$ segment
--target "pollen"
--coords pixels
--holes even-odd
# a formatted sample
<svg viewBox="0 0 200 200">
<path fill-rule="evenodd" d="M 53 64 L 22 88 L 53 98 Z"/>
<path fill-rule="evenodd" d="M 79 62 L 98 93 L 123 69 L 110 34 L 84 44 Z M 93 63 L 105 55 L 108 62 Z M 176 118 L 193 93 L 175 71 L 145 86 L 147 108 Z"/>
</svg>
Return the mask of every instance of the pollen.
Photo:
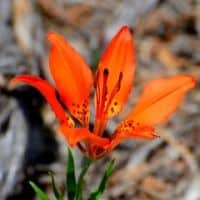
<svg viewBox="0 0 200 200">
<path fill-rule="evenodd" d="M 74 126 L 74 122 L 70 117 L 66 117 L 66 121 L 68 122 L 66 122 L 68 127 L 71 128 L 75 127 Z"/>
</svg>

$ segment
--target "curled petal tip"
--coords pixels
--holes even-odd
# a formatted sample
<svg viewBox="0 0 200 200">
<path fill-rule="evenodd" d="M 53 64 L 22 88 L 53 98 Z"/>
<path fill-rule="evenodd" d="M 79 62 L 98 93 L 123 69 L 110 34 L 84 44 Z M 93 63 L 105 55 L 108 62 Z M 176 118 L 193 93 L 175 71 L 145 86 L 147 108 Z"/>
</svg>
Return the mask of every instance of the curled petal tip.
<svg viewBox="0 0 200 200">
<path fill-rule="evenodd" d="M 123 25 L 120 30 L 125 32 L 129 31 L 127 32 L 130 32 L 130 27 L 127 25 Z"/>
<path fill-rule="evenodd" d="M 15 77 L 10 80 L 11 83 L 13 83 L 19 82 L 19 80 L 18 76 Z"/>
<path fill-rule="evenodd" d="M 57 42 L 56 41 L 58 37 L 63 37 L 61 36 L 57 33 L 52 31 L 53 32 L 48 32 L 46 35 L 47 40 L 51 43 L 53 42 Z"/>
<path fill-rule="evenodd" d="M 19 81 L 15 78 L 14 78 L 10 80 L 8 87 L 10 89 L 14 89 L 14 88 Z"/>
<path fill-rule="evenodd" d="M 50 41 L 52 37 L 54 34 L 54 32 L 48 32 L 46 35 L 47 40 Z"/>
<path fill-rule="evenodd" d="M 122 26 L 119 32 L 120 34 L 127 35 L 131 37 L 132 37 L 131 31 L 129 26 L 127 25 L 123 25 L 125 26 Z"/>
<path fill-rule="evenodd" d="M 189 75 L 185 74 L 187 75 L 182 75 L 183 78 L 188 79 L 189 84 L 190 82 L 191 90 L 194 86 L 195 88 L 196 82 L 197 82 L 195 77 L 191 75 Z"/>
<path fill-rule="evenodd" d="M 153 139 L 158 138 L 160 138 L 160 136 L 154 133 L 153 134 L 152 133 Z"/>
<path fill-rule="evenodd" d="M 192 86 L 193 87 L 195 87 L 197 81 L 195 77 L 190 75 L 185 75 L 187 76 L 189 76 L 187 77 L 191 80 Z"/>
<path fill-rule="evenodd" d="M 17 82 L 16 78 L 14 78 L 10 80 L 9 84 L 12 86 L 14 86 L 18 81 Z"/>
<path fill-rule="evenodd" d="M 11 79 L 9 83 L 9 87 L 11 87 L 11 88 L 15 86 L 16 86 L 16 84 L 24 83 L 23 82 L 22 76 L 23 78 L 23 76 L 19 75 L 21 76 L 17 76 Z M 25 76 L 27 75 L 23 75 Z"/>
</svg>

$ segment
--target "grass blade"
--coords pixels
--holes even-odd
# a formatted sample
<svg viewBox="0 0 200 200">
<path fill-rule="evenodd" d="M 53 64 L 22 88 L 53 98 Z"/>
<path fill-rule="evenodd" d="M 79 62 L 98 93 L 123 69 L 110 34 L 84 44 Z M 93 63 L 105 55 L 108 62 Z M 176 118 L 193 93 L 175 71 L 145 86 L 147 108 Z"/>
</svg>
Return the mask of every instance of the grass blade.
<svg viewBox="0 0 200 200">
<path fill-rule="evenodd" d="M 52 172 L 49 172 L 50 178 L 51 176 L 51 181 L 54 194 L 57 200 L 64 200 L 61 194 L 58 190 L 55 183 L 54 177 Z"/>
<path fill-rule="evenodd" d="M 34 183 L 30 181 L 29 183 L 39 198 L 41 200 L 49 200 L 48 196 Z"/>
<path fill-rule="evenodd" d="M 75 171 L 75 167 L 73 155 L 69 147 L 68 150 L 68 160 L 66 170 L 66 183 L 68 199 L 71 200 L 73 200 L 75 196 L 76 192 L 76 182 Z"/>
<path fill-rule="evenodd" d="M 100 183 L 98 188 L 93 192 L 91 194 L 88 200 L 99 200 L 101 197 L 105 189 L 109 179 L 113 172 L 114 168 L 114 160 L 112 160 L 108 165 L 104 173 L 104 175 Z"/>
<path fill-rule="evenodd" d="M 84 167 L 80 174 L 77 185 L 76 192 L 75 200 L 80 200 L 84 199 L 82 197 L 82 191 L 84 179 L 84 176 L 88 170 L 90 165 L 91 165 L 92 161 L 92 159 L 85 157 L 84 160 Z"/>
</svg>

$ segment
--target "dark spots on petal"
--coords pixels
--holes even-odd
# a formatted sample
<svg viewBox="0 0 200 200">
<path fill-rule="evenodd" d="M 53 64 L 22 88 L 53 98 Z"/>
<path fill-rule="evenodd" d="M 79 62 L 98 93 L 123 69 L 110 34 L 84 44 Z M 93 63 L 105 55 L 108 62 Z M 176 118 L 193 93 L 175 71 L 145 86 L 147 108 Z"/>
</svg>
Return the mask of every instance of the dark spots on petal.
<svg viewBox="0 0 200 200">
<path fill-rule="evenodd" d="M 131 132 L 136 130 L 139 125 L 140 124 L 132 120 L 127 120 L 123 122 L 118 129 L 120 131 L 127 132 Z"/>
<path fill-rule="evenodd" d="M 87 104 L 85 103 L 83 103 L 83 107 L 86 108 L 87 108 Z"/>
<path fill-rule="evenodd" d="M 129 120 L 128 125 L 131 126 L 132 126 L 132 124 Z"/>
<path fill-rule="evenodd" d="M 88 123 L 88 118 L 89 120 L 88 114 L 89 116 L 88 104 L 88 100 L 84 100 L 84 102 L 80 104 L 81 103 L 72 103 L 73 108 L 72 111 L 73 114 L 81 123 L 86 124 Z"/>
<path fill-rule="evenodd" d="M 115 110 L 114 107 L 110 107 L 112 108 L 110 109 L 113 114 Z"/>
</svg>

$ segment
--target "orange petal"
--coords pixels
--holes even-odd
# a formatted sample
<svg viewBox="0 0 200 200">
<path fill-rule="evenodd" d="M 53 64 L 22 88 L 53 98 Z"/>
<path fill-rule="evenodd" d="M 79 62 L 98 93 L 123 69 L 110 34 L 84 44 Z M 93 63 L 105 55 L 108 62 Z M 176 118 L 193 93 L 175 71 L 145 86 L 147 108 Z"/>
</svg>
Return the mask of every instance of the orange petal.
<svg viewBox="0 0 200 200">
<path fill-rule="evenodd" d="M 66 138 L 70 146 L 73 147 L 79 142 L 87 140 L 88 141 L 93 144 L 103 147 L 108 145 L 109 141 L 108 139 L 104 138 L 102 138 L 91 133 L 88 129 L 84 128 L 70 128 L 64 124 L 61 124 L 60 126 L 60 130 L 61 130 L 63 134 Z"/>
<path fill-rule="evenodd" d="M 133 139 L 137 138 L 142 139 L 154 139 L 158 137 L 155 133 L 155 131 L 153 127 L 144 125 L 140 125 L 131 121 L 126 120 L 122 122 L 113 135 L 109 146 L 107 147 L 109 151 L 110 151 L 118 145 L 118 144 L 127 139 Z"/>
<path fill-rule="evenodd" d="M 121 110 L 123 105 L 127 99 L 132 85 L 135 68 L 135 62 L 134 47 L 132 37 L 128 27 L 124 25 L 112 40 L 107 48 L 104 53 L 101 59 L 98 67 L 96 85 L 96 97 L 97 115 L 102 115 L 100 114 L 106 111 L 107 117 L 111 117 L 117 114 Z"/>
<path fill-rule="evenodd" d="M 51 44 L 51 47 L 49 59 L 51 72 L 56 84 L 60 95 L 64 103 L 70 111 L 80 122 L 84 123 L 89 120 L 89 116 L 88 99 L 91 87 L 93 83 L 92 75 L 91 71 L 83 59 L 80 55 L 63 37 L 56 33 L 50 33 L 46 36 Z"/>
<path fill-rule="evenodd" d="M 164 121 L 176 110 L 177 106 L 178 106 L 188 90 L 192 89 L 195 85 L 195 81 L 193 77 L 188 75 L 181 75 L 170 78 L 160 78 L 150 81 L 146 86 L 140 98 L 138 103 L 133 111 L 129 114 L 128 119 L 131 119 L 137 122 L 142 123 L 148 125 L 154 125 Z"/>
<path fill-rule="evenodd" d="M 68 124 L 70 127 L 73 126 L 73 122 L 66 114 L 62 107 L 58 101 L 56 97 L 56 91 L 53 86 L 48 83 L 47 81 L 43 80 L 40 78 L 35 76 L 26 75 L 22 75 L 18 76 L 11 80 L 15 83 L 19 82 L 23 82 L 30 85 L 40 91 L 40 92 L 46 99 L 50 105 L 56 116 L 60 122 L 64 122 Z"/>
</svg>

